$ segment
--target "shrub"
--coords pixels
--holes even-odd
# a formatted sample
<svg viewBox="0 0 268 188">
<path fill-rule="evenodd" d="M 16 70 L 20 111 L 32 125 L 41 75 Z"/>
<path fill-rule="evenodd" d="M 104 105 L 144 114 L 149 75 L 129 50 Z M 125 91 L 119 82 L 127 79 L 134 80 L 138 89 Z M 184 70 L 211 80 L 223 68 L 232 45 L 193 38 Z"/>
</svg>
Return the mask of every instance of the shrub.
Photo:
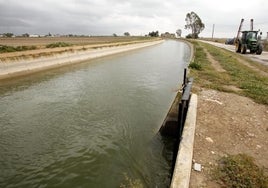
<svg viewBox="0 0 268 188">
<path fill-rule="evenodd" d="M 227 187 L 238 188 L 267 188 L 268 186 L 268 177 L 264 175 L 263 169 L 261 169 L 254 163 L 253 158 L 244 154 L 239 154 L 237 155 L 230 155 L 226 157 L 224 157 L 219 160 L 219 164 L 216 170 L 216 179 L 218 179 L 222 182 L 219 182 L 223 184 Z"/>
<path fill-rule="evenodd" d="M 196 62 L 192 62 L 189 64 L 189 68 L 197 70 L 202 70 L 202 65 L 200 63 Z"/>
<path fill-rule="evenodd" d="M 263 43 L 264 51 L 268 51 L 268 41 L 264 41 Z"/>
<path fill-rule="evenodd" d="M 46 45 L 46 48 L 51 48 L 62 47 L 73 46 L 71 44 L 63 42 L 56 42 L 58 43 L 53 43 Z"/>
<path fill-rule="evenodd" d="M 20 51 L 24 51 L 37 49 L 37 47 L 35 46 L 20 46 L 14 47 L 12 46 L 0 45 L 0 53 L 13 52 Z"/>
</svg>

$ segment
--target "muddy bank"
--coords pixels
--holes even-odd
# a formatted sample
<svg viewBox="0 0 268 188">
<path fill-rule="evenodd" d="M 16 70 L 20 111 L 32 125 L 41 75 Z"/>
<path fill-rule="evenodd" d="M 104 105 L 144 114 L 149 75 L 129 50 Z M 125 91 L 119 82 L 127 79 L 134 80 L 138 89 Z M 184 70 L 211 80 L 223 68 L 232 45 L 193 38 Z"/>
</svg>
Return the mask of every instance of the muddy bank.
<svg viewBox="0 0 268 188">
<path fill-rule="evenodd" d="M 96 58 L 110 55 L 128 51 L 137 49 L 154 45 L 161 43 L 164 40 L 159 40 L 161 41 L 157 41 L 142 43 L 132 44 L 119 46 L 107 47 L 92 49 L 81 51 L 70 51 L 58 54 L 54 54 L 50 56 L 46 56 L 35 58 L 23 58 L 17 59 L 13 61 L 0 61 L 0 80 L 29 74 L 62 66 L 70 64 L 74 64 L 83 61 Z"/>
</svg>

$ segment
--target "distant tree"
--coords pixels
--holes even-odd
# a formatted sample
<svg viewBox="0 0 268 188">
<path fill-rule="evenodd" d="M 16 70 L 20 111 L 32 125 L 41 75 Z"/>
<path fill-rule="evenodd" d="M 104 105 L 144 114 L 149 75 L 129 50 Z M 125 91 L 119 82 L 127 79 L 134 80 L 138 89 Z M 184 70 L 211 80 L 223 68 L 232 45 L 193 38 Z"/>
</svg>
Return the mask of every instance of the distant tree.
<svg viewBox="0 0 268 188">
<path fill-rule="evenodd" d="M 116 37 L 117 37 L 117 34 L 113 33 L 113 36 Z"/>
<path fill-rule="evenodd" d="M 191 39 L 189 38 L 193 38 L 192 35 L 192 34 L 188 34 L 187 36 L 186 34 L 186 38 Z"/>
<path fill-rule="evenodd" d="M 130 33 L 129 32 L 125 32 L 124 35 L 125 36 L 130 36 Z"/>
<path fill-rule="evenodd" d="M 176 30 L 177 37 L 181 37 L 182 31 L 183 30 L 180 29 Z"/>
<path fill-rule="evenodd" d="M 22 37 L 27 37 L 31 36 L 27 33 L 23 34 L 22 33 Z"/>
<path fill-rule="evenodd" d="M 185 20 L 186 22 L 185 29 L 191 29 L 192 31 L 192 38 L 198 38 L 198 36 L 200 33 L 205 27 L 204 23 L 202 23 L 202 21 L 198 15 L 194 12 L 190 12 L 192 13 L 187 13 Z"/>
<path fill-rule="evenodd" d="M 157 31 L 151 31 L 153 32 L 149 32 L 149 36 L 154 37 L 159 37 L 159 32 Z"/>
<path fill-rule="evenodd" d="M 3 36 L 6 37 L 13 37 L 15 35 L 12 33 L 3 33 Z"/>
</svg>

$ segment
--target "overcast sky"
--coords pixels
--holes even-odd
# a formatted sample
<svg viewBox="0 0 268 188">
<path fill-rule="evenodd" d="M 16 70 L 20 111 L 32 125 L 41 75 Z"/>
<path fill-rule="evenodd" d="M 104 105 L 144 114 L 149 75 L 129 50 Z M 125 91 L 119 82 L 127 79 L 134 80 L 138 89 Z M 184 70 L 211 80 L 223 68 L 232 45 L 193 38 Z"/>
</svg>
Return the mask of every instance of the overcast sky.
<svg viewBox="0 0 268 188">
<path fill-rule="evenodd" d="M 97 35 L 111 35 L 115 33 L 122 36 L 124 32 L 128 32 L 132 35 L 143 35 L 149 32 L 158 30 L 160 33 L 167 32 L 175 33 L 176 29 L 182 29 L 182 36 L 187 35 L 190 31 L 184 29 L 186 14 L 192 11 L 198 14 L 205 26 L 204 31 L 199 35 L 202 37 L 211 37 L 213 24 L 215 24 L 215 30 L 214 37 L 232 37 L 236 35 L 241 18 L 245 19 L 244 29 L 249 29 L 250 18 L 254 18 L 254 29 L 263 31 L 264 37 L 268 31 L 268 5 L 267 0 L 225 0 L 221 1 L 215 0 L 0 0 L 0 33 L 11 32 L 17 34 L 29 33 L 32 34 L 48 34 L 49 32 L 55 34 L 74 34 Z"/>
</svg>

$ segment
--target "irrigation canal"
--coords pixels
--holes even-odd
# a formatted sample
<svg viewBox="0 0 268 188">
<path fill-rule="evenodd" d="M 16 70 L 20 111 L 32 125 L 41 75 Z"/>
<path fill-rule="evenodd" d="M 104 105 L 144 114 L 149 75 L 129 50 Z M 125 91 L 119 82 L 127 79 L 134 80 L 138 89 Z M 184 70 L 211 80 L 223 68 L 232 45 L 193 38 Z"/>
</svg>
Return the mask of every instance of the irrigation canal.
<svg viewBox="0 0 268 188">
<path fill-rule="evenodd" d="M 44 72 L 29 76 L 0 83 L 0 187 L 117 187 L 134 183 L 142 184 L 146 187 L 168 187 L 170 180 L 170 175 L 172 155 L 172 145 L 169 139 L 161 137 L 158 131 L 172 103 L 178 88 L 182 82 L 184 69 L 189 61 L 190 55 L 190 49 L 187 44 L 177 41 L 166 41 L 161 44 L 141 49 L 88 61 L 78 64 Z"/>
</svg>

